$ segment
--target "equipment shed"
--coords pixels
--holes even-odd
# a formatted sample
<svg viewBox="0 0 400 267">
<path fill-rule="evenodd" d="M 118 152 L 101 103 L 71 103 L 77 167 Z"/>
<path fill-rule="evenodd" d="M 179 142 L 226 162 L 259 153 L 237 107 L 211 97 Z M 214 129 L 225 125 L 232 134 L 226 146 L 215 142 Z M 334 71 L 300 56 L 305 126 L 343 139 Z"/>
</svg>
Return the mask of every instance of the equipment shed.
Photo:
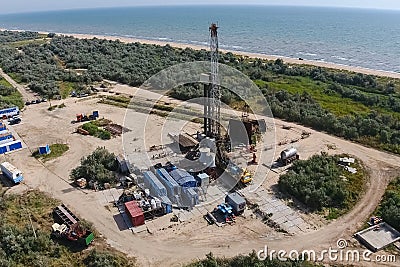
<svg viewBox="0 0 400 267">
<path fill-rule="evenodd" d="M 234 192 L 235 193 L 231 193 L 226 196 L 225 201 L 227 203 L 233 208 L 233 211 L 236 215 L 242 213 L 244 210 L 246 206 L 246 200 L 241 196 L 238 193 Z"/>
</svg>

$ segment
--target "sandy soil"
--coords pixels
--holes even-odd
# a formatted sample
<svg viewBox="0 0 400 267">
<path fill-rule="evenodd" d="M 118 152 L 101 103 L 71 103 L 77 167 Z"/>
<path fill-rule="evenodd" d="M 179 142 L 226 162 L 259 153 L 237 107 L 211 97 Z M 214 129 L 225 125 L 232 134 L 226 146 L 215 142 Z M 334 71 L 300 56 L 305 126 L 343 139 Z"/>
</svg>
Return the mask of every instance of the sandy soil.
<svg viewBox="0 0 400 267">
<path fill-rule="evenodd" d="M 330 246 L 335 247 L 338 239 L 343 238 L 357 245 L 352 236 L 361 226 L 378 204 L 388 182 L 400 172 L 400 157 L 372 149 L 294 124 L 276 120 L 276 142 L 298 138 L 303 130 L 311 132 L 311 136 L 294 144 L 303 159 L 322 151 L 330 153 L 349 153 L 361 159 L 369 169 L 371 176 L 365 195 L 351 212 L 328 224 L 315 217 L 304 214 L 304 218 L 314 225 L 315 229 L 303 234 L 288 237 L 274 231 L 256 219 L 252 213 L 247 212 L 244 217 L 240 217 L 236 225 L 219 228 L 214 225 L 208 226 L 200 214 L 194 214 L 181 224 L 171 223 L 168 216 L 148 223 L 148 227 L 153 234 L 145 232 L 133 234 L 129 231 L 119 229 L 116 220 L 117 210 L 104 205 L 105 191 L 96 193 L 88 190 L 79 190 L 70 185 L 69 172 L 78 165 L 81 157 L 89 154 L 98 146 L 103 146 L 117 154 L 122 153 L 122 138 L 118 137 L 105 141 L 93 137 L 83 136 L 73 133 L 78 125 L 71 123 L 77 113 L 90 113 L 94 110 L 99 110 L 101 116 L 120 124 L 124 123 L 125 109 L 97 103 L 98 99 L 89 97 L 80 99 L 74 98 L 52 102 L 53 105 L 65 102 L 66 107 L 51 112 L 47 110 L 49 103 L 44 103 L 28 106 L 22 115 L 22 123 L 14 127 L 29 148 L 1 156 L 1 160 L 9 160 L 24 172 L 25 184 L 10 189 L 10 192 L 18 192 L 25 188 L 38 188 L 59 199 L 72 208 L 80 216 L 92 222 L 101 234 L 106 238 L 108 243 L 120 250 L 138 258 L 139 263 L 143 266 L 178 266 L 183 262 L 189 262 L 206 254 L 211 251 L 216 255 L 227 257 L 262 249 L 266 245 L 272 249 L 326 249 Z M 70 150 L 62 157 L 43 164 L 30 156 L 32 151 L 40 145 L 57 142 L 69 143 Z M 269 190 L 276 182 L 279 174 L 270 172 L 263 186 Z M 133 94 L 137 89 L 127 86 L 117 85 L 113 91 L 129 94 Z M 149 129 L 146 136 L 160 136 L 158 126 Z M 160 123 L 159 117 L 152 115 L 149 120 L 155 124 Z M 290 130 L 283 129 L 282 124 L 294 127 Z M 278 152 L 291 144 L 276 147 Z M 137 120 L 142 120 L 143 113 L 137 113 Z M 332 145 L 337 148 L 334 150 L 328 148 Z M 366 266 L 363 262 L 360 266 Z"/>
</svg>

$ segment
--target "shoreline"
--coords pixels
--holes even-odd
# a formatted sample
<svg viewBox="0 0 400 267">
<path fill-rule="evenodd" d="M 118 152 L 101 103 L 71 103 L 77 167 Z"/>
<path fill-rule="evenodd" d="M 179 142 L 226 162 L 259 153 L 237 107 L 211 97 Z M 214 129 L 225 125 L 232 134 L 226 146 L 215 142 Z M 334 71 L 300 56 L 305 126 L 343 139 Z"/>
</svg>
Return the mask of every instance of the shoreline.
<svg viewBox="0 0 400 267">
<path fill-rule="evenodd" d="M 282 59 L 286 64 L 307 65 L 331 69 L 340 70 L 377 76 L 398 79 L 400 79 L 400 73 L 366 68 L 357 66 L 352 66 L 329 62 L 310 60 L 304 59 L 300 60 L 300 59 L 282 56 L 268 55 L 260 53 L 256 53 L 233 50 L 221 49 L 218 50 L 224 53 L 229 52 L 233 54 L 253 58 L 258 58 L 266 60 L 271 60 Z M 191 44 L 158 40 L 142 39 L 131 37 L 89 34 L 73 33 L 61 33 L 57 32 L 56 35 L 71 36 L 80 39 L 92 39 L 94 38 L 114 41 L 118 40 L 124 43 L 132 43 L 137 42 L 145 44 L 151 44 L 163 46 L 168 44 L 172 47 L 184 49 L 187 48 L 191 48 L 195 50 L 199 50 L 203 49 L 208 50 L 210 47 L 201 45 Z M 50 32 L 38 31 L 39 34 L 47 34 Z M 13 31 L 27 31 L 25 30 L 10 30 Z M 0 29 L 0 31 L 4 31 L 8 29 Z"/>
</svg>

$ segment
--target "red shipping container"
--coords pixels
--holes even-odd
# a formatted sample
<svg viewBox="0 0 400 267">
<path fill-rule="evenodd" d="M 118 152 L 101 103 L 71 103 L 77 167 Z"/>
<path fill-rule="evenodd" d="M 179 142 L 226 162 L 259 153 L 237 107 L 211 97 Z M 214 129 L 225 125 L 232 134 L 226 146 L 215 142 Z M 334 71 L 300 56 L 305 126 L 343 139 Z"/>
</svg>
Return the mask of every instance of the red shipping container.
<svg viewBox="0 0 400 267">
<path fill-rule="evenodd" d="M 144 224 L 145 223 L 144 216 L 142 209 L 138 206 L 137 202 L 133 201 L 128 202 L 124 203 L 125 209 L 125 211 L 130 218 L 133 225 L 134 226 L 139 226 Z"/>
</svg>

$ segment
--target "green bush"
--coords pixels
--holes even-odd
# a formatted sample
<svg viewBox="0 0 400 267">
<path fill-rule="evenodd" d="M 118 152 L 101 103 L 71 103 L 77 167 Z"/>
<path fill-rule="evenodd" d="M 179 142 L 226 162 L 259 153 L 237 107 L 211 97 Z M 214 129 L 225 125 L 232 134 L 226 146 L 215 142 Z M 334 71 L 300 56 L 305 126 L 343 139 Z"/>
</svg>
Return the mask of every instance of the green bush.
<svg viewBox="0 0 400 267">
<path fill-rule="evenodd" d="M 306 205 L 312 211 L 322 210 L 324 208 L 330 208 L 332 214 L 328 215 L 328 218 L 334 218 L 338 216 L 338 210 L 346 210 L 352 206 L 362 193 L 365 179 L 363 170 L 361 165 L 357 164 L 358 174 L 351 174 L 338 165 L 339 156 L 331 156 L 324 154 L 311 156 L 308 160 L 301 160 L 295 161 L 286 174 L 280 176 L 278 183 L 279 189 L 283 192 L 292 196 Z"/>
<path fill-rule="evenodd" d="M 115 172 L 117 169 L 117 163 L 115 155 L 104 148 L 98 147 L 93 153 L 88 156 L 81 159 L 81 165 L 71 171 L 71 178 L 75 180 L 80 178 L 84 178 L 99 182 L 102 186 L 105 182 L 106 183 L 114 184 L 116 180 L 115 177 Z"/>
<path fill-rule="evenodd" d="M 100 128 L 95 125 L 91 122 L 89 122 L 84 124 L 83 123 L 82 128 L 87 131 L 88 131 L 91 136 L 94 136 L 99 138 L 103 140 L 107 140 L 111 139 L 111 133 L 108 131 Z"/>
<path fill-rule="evenodd" d="M 400 231 L 400 177 L 398 177 L 390 183 L 384 196 L 378 208 L 378 213 L 383 219 L 385 221 L 399 231 Z"/>
</svg>

